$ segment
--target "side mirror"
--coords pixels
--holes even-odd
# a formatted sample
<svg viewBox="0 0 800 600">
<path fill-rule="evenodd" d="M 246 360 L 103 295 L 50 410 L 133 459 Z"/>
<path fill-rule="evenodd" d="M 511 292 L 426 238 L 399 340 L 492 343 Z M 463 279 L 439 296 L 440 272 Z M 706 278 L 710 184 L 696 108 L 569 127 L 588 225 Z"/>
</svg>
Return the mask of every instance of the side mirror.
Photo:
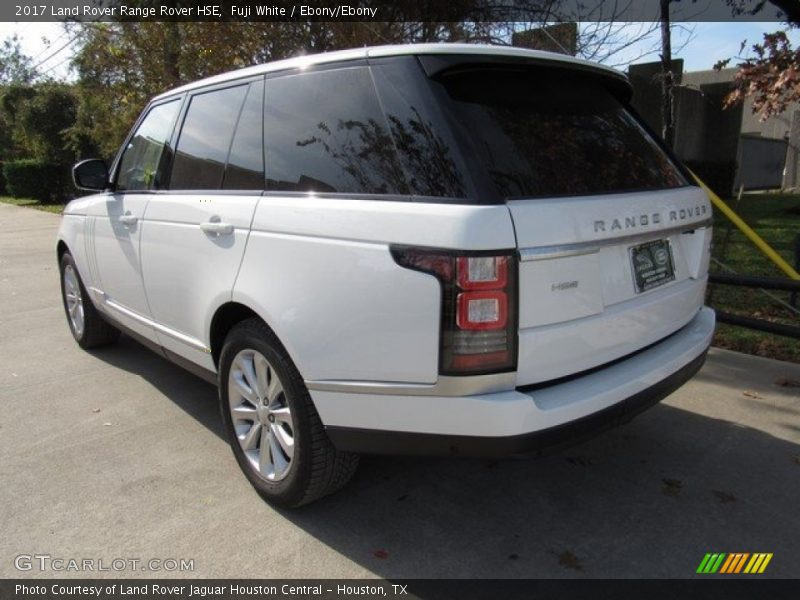
<svg viewBox="0 0 800 600">
<path fill-rule="evenodd" d="M 104 191 L 108 185 L 109 174 L 105 161 L 98 159 L 88 159 L 80 162 L 75 165 L 72 170 L 73 180 L 76 187 L 81 190 L 92 191 Z"/>
</svg>

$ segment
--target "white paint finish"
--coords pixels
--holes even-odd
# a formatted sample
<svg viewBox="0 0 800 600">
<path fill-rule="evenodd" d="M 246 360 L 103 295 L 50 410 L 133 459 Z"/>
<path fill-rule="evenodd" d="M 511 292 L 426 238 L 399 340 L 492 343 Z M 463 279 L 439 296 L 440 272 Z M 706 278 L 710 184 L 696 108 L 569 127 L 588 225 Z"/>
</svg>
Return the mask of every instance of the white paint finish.
<svg viewBox="0 0 800 600">
<path fill-rule="evenodd" d="M 150 314 L 141 273 L 141 240 L 142 220 L 150 194 L 109 194 L 93 196 L 87 208 L 87 213 L 93 221 L 91 225 L 93 233 L 92 237 L 93 261 L 97 275 L 97 281 L 93 282 L 94 286 L 103 292 L 106 298 L 114 301 L 127 310 L 147 318 Z M 112 315 L 123 325 L 154 341 L 155 335 L 153 329 L 140 321 L 118 311 L 112 311 Z M 123 220 L 132 216 L 138 220 L 134 223 L 125 224 Z M 101 309 L 108 311 L 108 307 L 99 302 Z"/>
<path fill-rule="evenodd" d="M 691 319 L 703 302 L 707 264 L 703 254 L 711 234 L 711 227 L 698 229 L 690 236 L 681 232 L 692 229 L 692 223 L 707 221 L 712 213 L 705 193 L 695 187 L 676 190 L 591 197 L 513 201 L 508 203 L 520 247 L 537 249 L 553 247 L 596 249 L 595 253 L 544 260 L 528 260 L 520 263 L 520 316 L 518 384 L 522 385 L 549 380 L 598 366 L 640 349 L 675 331 Z M 668 239 L 672 252 L 675 280 L 642 293 L 636 293 L 630 250 L 639 244 L 656 239 Z"/>
<path fill-rule="evenodd" d="M 386 244 L 397 244 L 457 249 L 483 250 L 515 248 L 514 230 L 507 208 L 503 206 L 485 206 L 397 201 L 363 200 L 310 197 L 287 197 L 268 195 L 261 199 L 253 221 L 253 230 L 258 231 Z"/>
<path fill-rule="evenodd" d="M 593 254 L 520 263 L 519 295 L 522 300 L 519 306 L 519 319 L 520 329 L 535 327 L 576 319 L 603 312 L 602 285 L 600 259 L 600 252 Z M 575 281 L 577 286 L 571 287 Z"/>
<path fill-rule="evenodd" d="M 95 200 L 98 196 L 92 195 L 78 198 L 72 200 L 64 207 L 63 214 L 66 215 L 86 215 L 89 207 Z"/>
<path fill-rule="evenodd" d="M 88 260 L 86 252 L 85 235 L 85 227 L 86 221 L 85 217 L 79 214 L 66 214 L 62 217 L 57 239 L 65 243 L 77 265 L 78 271 L 85 286 L 92 286 L 92 280 L 88 277 L 83 275 L 90 273 Z"/>
<path fill-rule="evenodd" d="M 518 435 L 547 429 L 593 414 L 640 392 L 671 375 L 700 355 L 710 344 L 714 329 L 714 312 L 705 307 L 677 334 L 623 362 L 571 381 L 526 394 L 515 390 L 478 396 L 457 397 L 394 396 L 324 392 L 311 392 L 324 425 L 407 432 L 494 437 Z"/>
<path fill-rule="evenodd" d="M 196 194 L 155 194 L 147 208 L 142 229 L 142 269 L 153 320 L 165 327 L 209 345 L 210 310 L 230 300 L 233 287 L 246 246 L 250 224 L 260 196 L 232 195 L 200 193 Z M 161 344 L 191 361 L 197 351 L 176 343 L 163 333 L 157 333 Z M 232 225 L 233 230 L 228 235 L 203 232 L 201 224 L 215 222 Z"/>
<path fill-rule="evenodd" d="M 658 383 L 698 356 L 710 346 L 715 326 L 715 313 L 709 308 L 702 308 L 685 328 L 662 343 L 635 356 L 624 362 L 581 378 L 575 379 L 553 387 L 530 393 L 536 407 L 546 415 L 547 426 L 570 421 L 586 416 L 587 400 L 593 405 L 594 412 L 612 405 L 622 397 L 628 397 Z"/>
<path fill-rule="evenodd" d="M 708 271 L 710 259 L 712 238 L 712 230 L 710 227 L 698 230 L 691 234 L 685 234 L 678 237 L 680 246 L 686 259 L 690 277 L 697 278 L 704 276 Z"/>
<path fill-rule="evenodd" d="M 422 55 L 451 55 L 492 56 L 515 58 L 524 58 L 567 66 L 576 66 L 589 69 L 619 79 L 627 79 L 623 73 L 612 68 L 598 63 L 558 53 L 504 46 L 497 46 L 481 44 L 456 44 L 430 43 L 422 44 L 388 45 L 345 50 L 301 56 L 254 66 L 214 76 L 176 88 L 158 96 L 156 100 L 169 96 L 186 92 L 205 86 L 213 85 L 234 79 L 244 78 L 271 72 L 293 69 L 303 69 L 315 65 L 352 60 L 393 56 Z"/>
<path fill-rule="evenodd" d="M 712 215 L 710 201 L 700 188 L 691 186 L 671 190 L 547 199 L 514 200 L 507 204 L 513 217 L 519 248 L 530 248 L 611 240 L 625 236 L 653 233 L 656 238 L 658 232 L 680 226 L 691 229 L 692 224 L 707 221 Z M 605 226 L 605 231 L 600 230 L 595 224 L 602 221 Z M 626 225 L 626 218 L 634 220 L 635 226 Z M 619 227 L 615 226 L 614 219 L 619 220 Z M 688 214 L 699 209 L 699 214 Z M 654 221 L 654 214 L 658 219 L 659 223 Z"/>
<path fill-rule="evenodd" d="M 432 276 L 400 267 L 394 261 L 386 245 L 252 231 L 232 299 L 253 308 L 277 334 L 305 379 L 327 379 L 432 383 L 437 379 L 438 361 L 440 285 Z M 298 212 L 298 221 L 315 223 L 322 217 L 313 210 Z M 327 232 L 337 232 L 344 216 L 328 221 Z M 363 228 L 365 237 L 372 228 L 365 222 Z M 265 218 L 260 204 L 258 214 Z"/>
<path fill-rule="evenodd" d="M 636 351 L 674 332 L 691 320 L 703 305 L 706 281 L 689 279 L 669 287 L 640 295 L 628 301 L 606 308 L 603 313 L 563 323 L 521 330 L 519 336 L 519 351 L 517 385 L 525 385 L 554 379 L 596 367 Z"/>
</svg>

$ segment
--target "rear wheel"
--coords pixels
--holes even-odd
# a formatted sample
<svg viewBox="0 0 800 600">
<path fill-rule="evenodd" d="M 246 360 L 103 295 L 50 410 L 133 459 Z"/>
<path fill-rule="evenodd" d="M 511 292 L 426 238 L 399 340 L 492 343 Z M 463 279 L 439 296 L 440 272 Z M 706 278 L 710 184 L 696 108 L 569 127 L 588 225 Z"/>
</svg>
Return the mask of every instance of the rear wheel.
<svg viewBox="0 0 800 600">
<path fill-rule="evenodd" d="M 85 349 L 90 349 L 110 344 L 118 340 L 120 331 L 105 321 L 93 305 L 80 278 L 72 256 L 67 252 L 61 258 L 60 267 L 62 298 L 71 333 L 80 346 Z"/>
<path fill-rule="evenodd" d="M 271 330 L 260 319 L 249 319 L 235 326 L 227 336 L 220 358 L 219 385 L 222 416 L 236 460 L 248 479 L 263 498 L 277 505 L 293 507 L 309 503 L 344 486 L 354 473 L 358 463 L 358 455 L 337 451 L 329 440 L 300 374 Z"/>
</svg>

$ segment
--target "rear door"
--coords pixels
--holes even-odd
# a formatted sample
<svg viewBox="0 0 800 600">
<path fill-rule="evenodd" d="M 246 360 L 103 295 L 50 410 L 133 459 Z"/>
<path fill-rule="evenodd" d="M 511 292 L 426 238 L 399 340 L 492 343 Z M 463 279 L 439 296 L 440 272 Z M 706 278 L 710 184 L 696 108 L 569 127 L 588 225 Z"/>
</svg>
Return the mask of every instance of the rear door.
<svg viewBox="0 0 800 600">
<path fill-rule="evenodd" d="M 666 337 L 690 321 L 703 304 L 708 260 L 711 209 L 706 195 L 686 178 L 625 107 L 624 101 L 597 76 L 565 70 L 506 68 L 464 70 L 439 78 L 457 121 L 470 124 L 462 130 L 486 194 L 506 202 L 513 220 L 520 256 L 520 293 L 518 386 L 545 381 L 576 373 L 615 360 Z"/>
<path fill-rule="evenodd" d="M 213 308 L 229 300 L 242 258 L 254 211 L 263 190 L 264 177 L 262 124 L 263 104 L 263 80 L 256 79 L 190 94 L 181 118 L 168 190 L 154 198 L 148 206 L 143 227 L 142 261 L 145 286 L 160 343 L 167 350 L 214 371 L 207 340 Z"/>
</svg>

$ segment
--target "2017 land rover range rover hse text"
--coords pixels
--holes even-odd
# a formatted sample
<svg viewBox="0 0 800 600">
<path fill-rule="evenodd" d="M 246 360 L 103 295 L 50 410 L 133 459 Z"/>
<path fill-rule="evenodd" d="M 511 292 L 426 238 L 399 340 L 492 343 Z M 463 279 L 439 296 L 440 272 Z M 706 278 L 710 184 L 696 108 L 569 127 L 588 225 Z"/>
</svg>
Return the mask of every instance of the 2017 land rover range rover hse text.
<svg viewBox="0 0 800 600">
<path fill-rule="evenodd" d="M 714 312 L 703 307 L 711 236 L 711 210 L 706 195 L 631 112 L 627 79 L 613 70 L 573 58 L 527 50 L 467 45 L 413 45 L 360 49 L 292 59 L 220 75 L 164 93 L 149 103 L 109 170 L 101 160 L 83 161 L 73 169 L 77 187 L 98 192 L 72 201 L 65 210 L 58 245 L 64 303 L 73 336 L 84 349 L 115 341 L 121 330 L 218 385 L 223 419 L 237 462 L 257 490 L 269 501 L 290 506 L 304 504 L 344 486 L 364 452 L 477 455 L 523 454 L 621 422 L 677 389 L 701 367 L 714 330 Z"/>
</svg>

